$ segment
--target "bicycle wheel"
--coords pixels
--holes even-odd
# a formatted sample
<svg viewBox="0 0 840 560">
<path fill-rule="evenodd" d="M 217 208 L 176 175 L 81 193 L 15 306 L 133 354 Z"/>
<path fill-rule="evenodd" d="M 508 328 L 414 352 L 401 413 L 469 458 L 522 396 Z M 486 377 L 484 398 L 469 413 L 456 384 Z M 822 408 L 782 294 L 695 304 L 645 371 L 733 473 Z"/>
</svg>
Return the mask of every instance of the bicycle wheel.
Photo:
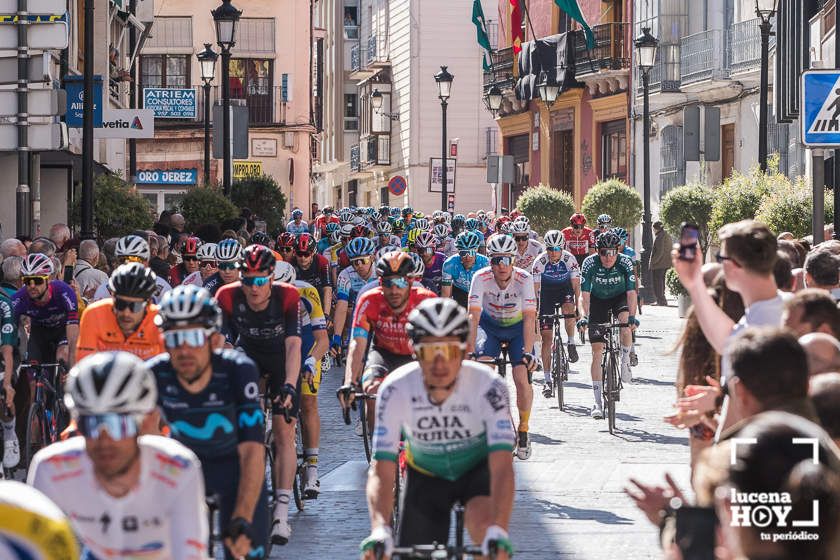
<svg viewBox="0 0 840 560">
<path fill-rule="evenodd" d="M 613 435 L 615 428 L 615 416 L 617 385 L 617 366 L 615 356 L 611 353 L 608 363 L 608 367 L 607 376 L 609 388 L 608 408 L 607 412 L 609 433 Z"/>
<path fill-rule="evenodd" d="M 367 411 L 367 399 L 359 399 L 359 416 L 361 424 L 362 434 L 366 459 L 369 464 L 372 458 L 372 443 L 370 431 L 368 426 Z"/>
<path fill-rule="evenodd" d="M 34 455 L 42 448 L 50 443 L 48 432 L 49 428 L 47 424 L 42 403 L 37 402 L 33 402 L 28 412 L 26 430 L 24 455 L 26 468 L 28 468 Z"/>
<path fill-rule="evenodd" d="M 273 432 L 269 427 L 265 437 L 265 477 L 268 494 L 269 509 L 273 511 L 275 501 L 274 468 L 275 452 L 273 440 Z"/>
<path fill-rule="evenodd" d="M 295 431 L 295 449 L 297 457 L 297 464 L 295 472 L 295 476 L 293 482 L 293 492 L 295 504 L 299 512 L 303 511 L 305 506 L 303 496 L 305 464 L 303 460 L 303 452 L 299 422 Z"/>
<path fill-rule="evenodd" d="M 554 380 L 558 403 L 559 410 L 564 412 L 564 382 L 567 376 L 568 366 L 563 346 L 563 342 L 559 333 L 555 333 L 553 346 L 552 361 L 552 376 Z"/>
</svg>

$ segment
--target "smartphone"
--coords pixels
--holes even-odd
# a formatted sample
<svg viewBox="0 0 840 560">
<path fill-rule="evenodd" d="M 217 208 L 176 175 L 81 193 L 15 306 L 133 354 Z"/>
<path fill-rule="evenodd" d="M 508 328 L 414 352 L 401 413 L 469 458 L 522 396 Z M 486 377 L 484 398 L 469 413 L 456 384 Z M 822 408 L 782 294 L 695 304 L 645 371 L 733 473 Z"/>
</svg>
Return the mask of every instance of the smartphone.
<svg viewBox="0 0 840 560">
<path fill-rule="evenodd" d="M 699 230 L 697 226 L 689 223 L 682 223 L 681 228 L 679 258 L 686 261 L 694 261 L 699 247 Z"/>
<path fill-rule="evenodd" d="M 676 531 L 675 540 L 682 556 L 682 560 L 715 560 L 714 552 L 716 544 L 716 528 L 719 523 L 714 508 L 709 508 L 682 506 L 676 512 Z"/>
</svg>

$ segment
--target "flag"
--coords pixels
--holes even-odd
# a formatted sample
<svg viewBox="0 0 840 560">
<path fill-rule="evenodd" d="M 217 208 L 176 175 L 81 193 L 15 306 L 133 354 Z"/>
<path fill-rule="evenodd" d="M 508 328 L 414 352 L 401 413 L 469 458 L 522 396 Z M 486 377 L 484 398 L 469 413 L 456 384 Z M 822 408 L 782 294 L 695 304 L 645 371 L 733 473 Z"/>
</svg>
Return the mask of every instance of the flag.
<svg viewBox="0 0 840 560">
<path fill-rule="evenodd" d="M 511 14 L 511 42 L 513 49 L 515 55 L 522 51 L 521 44 L 524 39 L 522 28 L 522 11 L 520 3 L 521 0 L 510 0 L 510 2 L 513 7 Z"/>
<path fill-rule="evenodd" d="M 475 24 L 477 33 L 477 41 L 479 45 L 483 50 L 483 68 L 485 72 L 489 72 L 491 68 L 488 58 L 491 60 L 492 50 L 486 26 L 486 22 L 480 0 L 474 0 L 472 16 L 472 22 Z"/>
<path fill-rule="evenodd" d="M 583 16 L 577 0 L 554 0 L 556 5 L 574 20 L 580 23 L 584 31 L 586 39 L 587 49 L 593 49 L 595 46 L 595 38 L 592 30 Z"/>
</svg>

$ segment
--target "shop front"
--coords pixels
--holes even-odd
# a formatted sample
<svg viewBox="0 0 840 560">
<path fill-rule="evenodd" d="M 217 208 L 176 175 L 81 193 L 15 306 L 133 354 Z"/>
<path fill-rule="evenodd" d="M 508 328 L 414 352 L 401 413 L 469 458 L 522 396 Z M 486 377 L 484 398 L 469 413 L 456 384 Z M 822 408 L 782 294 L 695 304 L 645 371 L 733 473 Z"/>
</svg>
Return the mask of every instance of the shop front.
<svg viewBox="0 0 840 560">
<path fill-rule="evenodd" d="M 198 180 L 198 168 L 188 169 L 142 169 L 137 172 L 137 188 L 139 193 L 148 200 L 152 209 L 158 214 L 164 210 L 176 210 L 177 206 L 185 195 L 188 189 L 195 186 Z"/>
</svg>

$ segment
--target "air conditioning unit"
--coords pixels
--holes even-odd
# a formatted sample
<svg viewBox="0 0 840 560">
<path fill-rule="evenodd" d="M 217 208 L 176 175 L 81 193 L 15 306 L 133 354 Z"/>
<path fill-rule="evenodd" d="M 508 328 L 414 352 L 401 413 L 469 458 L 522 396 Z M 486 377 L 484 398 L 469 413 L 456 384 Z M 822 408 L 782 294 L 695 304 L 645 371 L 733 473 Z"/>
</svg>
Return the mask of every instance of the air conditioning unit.
<svg viewBox="0 0 840 560">
<path fill-rule="evenodd" d="M 296 136 L 295 132 L 284 132 L 284 147 L 292 150 L 295 146 Z"/>
</svg>

